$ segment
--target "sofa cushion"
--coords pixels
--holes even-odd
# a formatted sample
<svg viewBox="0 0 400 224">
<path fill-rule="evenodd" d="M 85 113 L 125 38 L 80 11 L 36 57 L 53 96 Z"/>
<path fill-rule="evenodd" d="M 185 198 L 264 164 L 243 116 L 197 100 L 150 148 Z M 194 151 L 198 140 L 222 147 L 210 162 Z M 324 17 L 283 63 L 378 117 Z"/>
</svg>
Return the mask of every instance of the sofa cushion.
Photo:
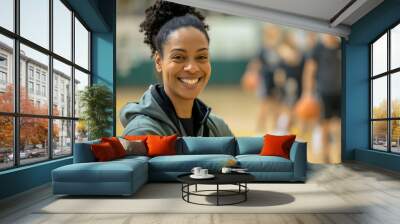
<svg viewBox="0 0 400 224">
<path fill-rule="evenodd" d="M 136 161 L 129 164 L 109 162 L 83 163 L 72 164 L 61 167 L 53 170 L 53 181 L 66 182 L 126 182 L 131 181 L 132 173 L 136 166 L 143 166 L 144 162 Z"/>
<path fill-rule="evenodd" d="M 236 143 L 234 137 L 181 137 L 177 142 L 177 154 L 191 155 L 208 154 L 216 154 L 235 155 Z"/>
<path fill-rule="evenodd" d="M 274 156 L 270 156 L 250 155 L 239 155 L 235 157 L 238 161 L 241 168 L 247 168 L 249 172 L 292 172 L 293 170 L 293 164 L 291 160 L 286 159 L 282 157 Z"/>
<path fill-rule="evenodd" d="M 146 156 L 131 155 L 130 156 L 126 156 L 126 157 L 111 161 L 114 162 L 133 163 L 137 163 L 135 161 L 149 162 L 147 161 L 151 158 Z"/>
<path fill-rule="evenodd" d="M 237 137 L 237 148 L 236 155 L 251 154 L 259 154 L 261 151 L 262 146 L 263 148 L 263 137 L 259 136 L 261 137 Z"/>
<path fill-rule="evenodd" d="M 171 171 L 178 172 L 191 172 L 192 167 L 202 167 L 208 169 L 212 172 L 218 171 L 226 164 L 229 159 L 236 159 L 230 155 L 220 155 L 210 154 L 208 155 L 186 155 L 164 156 L 154 157 L 149 160 L 149 170 L 153 172 L 156 171 L 160 171 L 167 172 Z"/>
</svg>

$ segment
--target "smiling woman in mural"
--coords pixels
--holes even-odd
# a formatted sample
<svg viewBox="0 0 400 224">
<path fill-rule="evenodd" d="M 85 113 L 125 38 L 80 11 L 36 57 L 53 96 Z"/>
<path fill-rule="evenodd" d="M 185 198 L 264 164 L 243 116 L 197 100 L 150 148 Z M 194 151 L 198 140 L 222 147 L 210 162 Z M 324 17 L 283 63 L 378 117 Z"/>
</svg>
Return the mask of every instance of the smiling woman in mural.
<svg viewBox="0 0 400 224">
<path fill-rule="evenodd" d="M 149 134 L 158 135 L 199 136 L 231 136 L 232 132 L 224 121 L 211 113 L 211 109 L 201 101 L 197 97 L 205 87 L 210 79 L 211 71 L 209 48 L 208 26 L 204 22 L 204 17 L 192 7 L 186 6 L 164 1 L 156 1 L 154 5 L 146 9 L 146 17 L 140 26 L 140 30 L 145 36 L 144 42 L 150 47 L 155 66 L 162 84 L 151 85 L 141 98 L 139 103 L 128 103 L 120 112 L 122 124 L 125 128 L 123 135 L 142 135 Z"/>
</svg>

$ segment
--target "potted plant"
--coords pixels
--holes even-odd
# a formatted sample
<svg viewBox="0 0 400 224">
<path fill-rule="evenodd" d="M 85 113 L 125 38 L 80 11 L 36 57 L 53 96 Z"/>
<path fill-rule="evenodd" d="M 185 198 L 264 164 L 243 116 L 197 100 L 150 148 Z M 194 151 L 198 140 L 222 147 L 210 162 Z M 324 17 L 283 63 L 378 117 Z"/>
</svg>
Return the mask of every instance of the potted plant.
<svg viewBox="0 0 400 224">
<path fill-rule="evenodd" d="M 112 113 L 113 102 L 112 93 L 109 88 L 104 85 L 100 84 L 96 84 L 86 87 L 80 94 L 80 100 L 79 105 L 82 110 L 81 118 L 84 120 L 78 123 L 81 129 L 84 125 L 87 129 L 88 140 L 92 140 L 107 136 L 110 136 L 109 130 L 112 124 Z"/>
</svg>

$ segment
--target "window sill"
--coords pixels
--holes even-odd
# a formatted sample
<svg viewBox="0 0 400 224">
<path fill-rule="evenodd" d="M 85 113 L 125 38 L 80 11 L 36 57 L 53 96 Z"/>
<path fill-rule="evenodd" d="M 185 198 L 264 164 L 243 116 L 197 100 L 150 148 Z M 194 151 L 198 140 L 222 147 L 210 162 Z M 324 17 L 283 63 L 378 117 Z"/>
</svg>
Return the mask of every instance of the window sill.
<svg viewBox="0 0 400 224">
<path fill-rule="evenodd" d="M 358 161 L 366 163 L 372 165 L 399 172 L 400 170 L 400 154 L 390 153 L 382 151 L 366 149 L 362 149 L 358 148 L 359 149 L 355 149 L 355 160 Z"/>
<path fill-rule="evenodd" d="M 37 167 L 44 166 L 42 165 L 47 165 L 64 161 L 71 159 L 72 161 L 73 156 L 67 156 L 69 157 L 64 157 L 62 158 L 45 161 L 33 164 L 21 166 L 21 167 L 12 168 L 2 171 L 0 171 L 0 176 L 3 175 L 9 174 L 11 173 L 18 172 L 30 169 Z"/>
</svg>

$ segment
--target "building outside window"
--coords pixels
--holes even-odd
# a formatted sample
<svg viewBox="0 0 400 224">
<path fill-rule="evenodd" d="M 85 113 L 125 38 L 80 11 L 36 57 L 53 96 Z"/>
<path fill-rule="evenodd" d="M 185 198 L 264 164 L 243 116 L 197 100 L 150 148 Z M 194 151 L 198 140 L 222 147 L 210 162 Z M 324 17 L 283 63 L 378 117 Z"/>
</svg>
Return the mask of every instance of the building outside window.
<svg viewBox="0 0 400 224">
<path fill-rule="evenodd" d="M 397 24 L 389 29 L 370 44 L 371 65 L 370 70 L 370 84 L 371 88 L 370 92 L 371 98 L 371 112 L 370 116 L 371 134 L 371 149 L 393 153 L 400 153 L 400 66 L 400 24 Z"/>
<path fill-rule="evenodd" d="M 79 92 L 83 85 L 87 86 L 90 82 L 81 83 L 81 79 L 90 80 L 91 73 L 90 69 L 90 32 L 82 21 L 78 19 L 71 7 L 61 0 L 37 0 L 33 1 L 19 1 L 19 7 L 9 13 L 19 22 L 15 30 L 4 31 L 0 28 L 0 97 L 11 96 L 9 102 L 0 101 L 0 121 L 3 130 L 0 134 L 0 153 L 4 159 L 0 160 L 0 170 L 9 169 L 29 164 L 41 162 L 52 159 L 72 155 L 73 142 L 87 140 L 86 129 L 79 120 L 79 116 L 69 105 L 79 102 Z M 17 77 L 20 84 L 19 88 L 15 88 L 14 75 L 14 67 L 19 64 Z M 1 91 L 1 84 L 11 85 L 13 88 Z M 57 100 L 62 93 L 62 107 L 57 105 Z M 35 132 L 43 134 L 35 136 L 35 140 L 30 133 Z M 53 78 L 53 89 L 50 89 L 50 78 Z M 64 88 L 78 84 L 80 88 Z M 14 111 L 14 105 L 21 109 L 18 113 Z M 15 55 L 20 59 L 17 64 L 13 59 Z M 64 83 L 62 87 L 58 84 L 61 79 Z M 20 131 L 16 134 L 12 131 L 16 128 Z M 14 91 L 20 91 L 20 94 L 15 94 Z M 79 73 L 79 77 L 75 77 L 75 73 Z M 53 105 L 50 105 L 51 99 L 53 99 Z M 48 28 L 52 23 L 52 29 Z M 74 61 L 71 55 L 75 55 Z M 14 94 L 19 98 L 13 98 Z M 43 12 L 37 15 L 38 11 Z"/>
</svg>

